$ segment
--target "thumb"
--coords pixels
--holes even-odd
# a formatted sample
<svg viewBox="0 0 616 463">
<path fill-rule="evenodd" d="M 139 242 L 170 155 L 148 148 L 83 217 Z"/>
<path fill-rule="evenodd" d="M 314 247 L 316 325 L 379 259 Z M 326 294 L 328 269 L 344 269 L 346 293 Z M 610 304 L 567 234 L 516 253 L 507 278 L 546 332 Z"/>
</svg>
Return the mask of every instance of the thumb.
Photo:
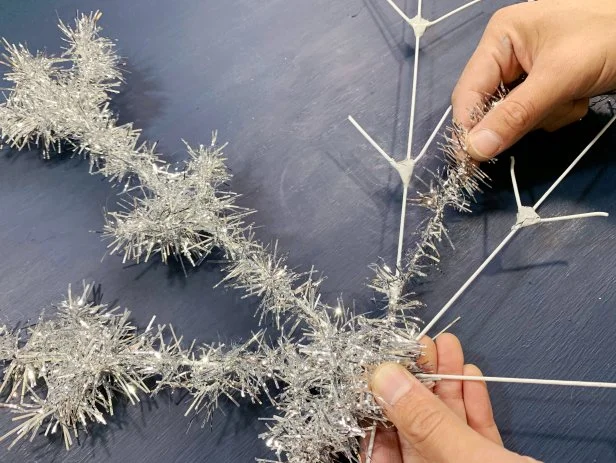
<svg viewBox="0 0 616 463">
<path fill-rule="evenodd" d="M 467 148 L 470 155 L 475 159 L 481 161 L 489 160 L 511 146 L 538 125 L 564 97 L 564 93 L 560 90 L 557 82 L 547 78 L 552 74 L 535 69 L 524 82 L 519 85 L 491 110 L 486 115 L 470 132 L 467 139 Z"/>
<path fill-rule="evenodd" d="M 501 462 L 520 461 L 511 459 L 512 454 L 476 433 L 464 423 L 441 401 L 402 366 L 391 362 L 380 366 L 374 373 L 371 380 L 372 391 L 377 400 L 384 409 L 388 417 L 414 450 L 427 461 L 438 463 L 457 461 L 473 462 L 497 461 Z"/>
</svg>

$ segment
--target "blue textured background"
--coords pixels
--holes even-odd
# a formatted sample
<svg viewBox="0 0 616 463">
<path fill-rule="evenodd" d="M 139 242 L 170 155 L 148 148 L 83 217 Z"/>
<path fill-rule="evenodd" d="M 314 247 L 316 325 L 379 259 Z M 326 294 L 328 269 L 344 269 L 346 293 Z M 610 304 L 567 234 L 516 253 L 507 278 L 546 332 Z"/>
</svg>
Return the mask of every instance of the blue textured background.
<svg viewBox="0 0 616 463">
<path fill-rule="evenodd" d="M 374 308 L 366 283 L 369 262 L 394 258 L 400 202 L 399 180 L 345 119 L 352 113 L 387 150 L 399 158 L 404 154 L 414 39 L 408 29 L 383 0 L 130 0 L 19 0 L 0 0 L 0 34 L 12 42 L 26 42 L 30 48 L 58 52 L 61 45 L 56 19 L 72 20 L 76 12 L 102 8 L 104 33 L 118 41 L 118 50 L 126 61 L 126 86 L 113 103 L 123 121 L 134 121 L 148 141 L 160 140 L 160 150 L 179 160 L 183 155 L 182 137 L 191 143 L 208 142 L 212 129 L 218 129 L 234 176 L 232 187 L 243 195 L 240 204 L 258 209 L 259 237 L 268 242 L 278 238 L 280 248 L 290 252 L 290 265 L 306 270 L 313 265 L 327 276 L 323 294 L 330 302 L 340 295 L 364 311 Z M 486 374 L 615 381 L 614 358 L 616 333 L 614 220 L 616 216 L 615 163 L 616 129 L 612 129 L 541 209 L 546 216 L 604 209 L 612 218 L 537 227 L 523 231 L 459 301 L 442 325 L 459 315 L 463 317 L 454 330 L 463 342 L 468 360 L 477 363 Z M 117 256 L 102 258 L 106 248 L 95 232 L 102 228 L 102 208 L 114 206 L 117 194 L 103 178 L 87 175 L 87 163 L 77 159 L 42 161 L 38 152 L 20 153 L 0 152 L 0 321 L 13 325 L 36 317 L 41 309 L 62 298 L 68 284 L 90 279 L 102 284 L 106 302 L 116 301 L 132 310 L 137 323 L 144 327 L 154 313 L 161 323 L 173 322 L 179 332 L 203 342 L 244 340 L 255 327 L 254 302 L 241 301 L 238 293 L 212 288 L 221 276 L 215 265 L 204 265 L 185 278 L 177 265 L 123 265 Z M 67 454 L 59 439 L 38 438 L 9 452 L 2 447 L 0 461 L 45 462 L 242 462 L 268 454 L 257 436 L 267 409 L 225 407 L 205 429 L 184 417 L 184 398 L 162 396 L 134 407 L 121 405 L 107 428 L 97 427 Z M 497 420 L 509 448 L 549 461 L 616 461 L 616 391 L 492 385 L 492 393 Z M 415 290 L 428 305 L 424 317 L 434 314 L 503 237 L 515 218 L 506 158 L 491 168 L 494 184 L 470 215 L 449 217 L 456 250 L 445 250 L 442 266 Z M 416 145 L 419 150 L 447 105 L 452 88 L 492 12 L 507 1 L 485 2 L 426 32 L 421 53 Z M 595 115 L 557 134 L 533 134 L 515 148 L 523 198 L 530 205 L 599 129 L 605 119 Z M 460 0 L 425 0 L 424 15 L 432 19 L 464 2 Z M 12 428 L 9 411 L 0 414 L 0 434 Z M 418 212 L 410 209 L 409 234 L 418 223 Z M 415 0 L 407 0 L 405 10 L 413 16 Z"/>
</svg>

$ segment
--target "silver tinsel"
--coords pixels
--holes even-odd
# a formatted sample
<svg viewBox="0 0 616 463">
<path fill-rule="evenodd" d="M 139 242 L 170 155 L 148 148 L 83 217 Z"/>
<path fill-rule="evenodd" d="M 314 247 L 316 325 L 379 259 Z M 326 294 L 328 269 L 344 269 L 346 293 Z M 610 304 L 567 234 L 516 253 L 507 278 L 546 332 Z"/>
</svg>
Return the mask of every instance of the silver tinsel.
<svg viewBox="0 0 616 463">
<path fill-rule="evenodd" d="M 45 433 L 54 433 L 60 428 L 67 448 L 72 443 L 71 432 L 77 435 L 77 426 L 93 422 L 105 423 L 104 414 L 113 414 L 112 398 L 118 393 L 133 401 L 138 401 L 137 391 L 148 391 L 140 371 L 134 368 L 136 362 L 132 361 L 132 353 L 139 350 L 143 344 L 147 344 L 147 337 L 135 336 L 134 327 L 129 324 L 127 312 L 116 314 L 117 309 L 111 310 L 88 300 L 91 287 L 86 286 L 81 296 L 73 297 L 70 292 L 66 300 L 59 305 L 57 317 L 46 321 L 42 316 L 38 323 L 28 330 L 27 337 L 23 344 L 16 346 L 4 373 L 3 391 L 8 392 L 10 407 L 19 414 L 20 424 L 2 438 L 14 435 L 18 439 L 30 434 L 34 437 L 41 426 L 45 426 Z"/>
<path fill-rule="evenodd" d="M 414 372 L 420 371 L 416 364 L 421 347 L 417 339 L 417 327 L 412 318 L 403 316 L 378 319 L 351 315 L 343 309 L 335 310 L 325 326 L 303 328 L 301 338 L 280 337 L 274 346 L 268 346 L 261 331 L 241 346 L 226 346 L 221 344 L 184 347 L 172 327 L 154 325 L 154 318 L 142 333 L 129 322 L 130 313 L 117 307 L 112 309 L 96 300 L 93 285 L 87 284 L 80 295 L 74 296 L 69 288 L 68 297 L 57 306 L 57 314 L 50 318 L 42 316 L 20 339 L 3 329 L 0 354 L 5 358 L 4 380 L 0 390 L 8 395 L 5 407 L 18 414 L 20 424 L 1 439 L 13 438 L 13 444 L 26 436 L 34 438 L 41 428 L 46 435 L 61 432 L 66 446 L 70 447 L 80 428 L 86 429 L 90 422 L 106 424 L 105 415 L 113 415 L 113 400 L 120 395 L 134 403 L 139 401 L 139 393 L 156 393 L 162 389 L 187 390 L 193 398 L 186 414 L 194 411 L 204 413 L 207 420 L 223 396 L 238 405 L 242 399 L 260 403 L 265 397 L 276 409 L 278 414 L 268 419 L 268 431 L 261 436 L 277 455 L 291 462 L 329 462 L 342 455 L 357 462 L 358 438 L 365 436 L 367 423 L 387 422 L 368 390 L 367 379 L 371 368 L 385 361 L 400 362 Z"/>
<path fill-rule="evenodd" d="M 406 307 L 408 296 L 402 292 L 413 279 L 426 277 L 427 270 L 440 262 L 439 248 L 444 238 L 451 244 L 448 237 L 444 219 L 446 211 L 450 209 L 462 212 L 469 212 L 470 203 L 481 190 L 481 186 L 489 181 L 486 175 L 471 159 L 466 146 L 466 129 L 455 121 L 447 130 L 444 143 L 440 144 L 447 162 L 443 171 L 427 172 L 430 178 L 428 182 L 416 177 L 426 188 L 422 191 L 417 191 L 416 196 L 409 201 L 428 210 L 428 217 L 419 225 L 414 246 L 407 250 L 402 269 L 392 269 L 386 265 L 372 265 L 376 275 L 371 282 L 370 287 L 383 294 L 388 302 L 388 311 L 395 312 Z M 476 123 L 495 105 L 505 97 L 507 90 L 502 84 L 493 95 L 486 97 L 485 101 L 470 114 L 472 122 Z"/>
<path fill-rule="evenodd" d="M 121 210 L 107 213 L 104 231 L 111 252 L 123 255 L 124 260 L 146 261 L 157 254 L 164 262 L 173 257 L 196 266 L 216 248 L 224 254 L 226 275 L 222 282 L 261 299 L 260 322 L 273 318 L 277 328 L 272 335 L 261 331 L 241 346 L 208 345 L 186 347 L 171 327 L 149 325 L 142 333 L 130 324 L 128 311 L 112 310 L 92 299 L 92 286 L 87 284 L 81 296 L 69 295 L 52 318 L 43 317 L 23 334 L 0 329 L 0 359 L 5 362 L 3 390 L 8 394 L 6 406 L 19 414 L 20 424 L 5 436 L 20 439 L 44 429 L 45 433 L 62 432 L 67 448 L 79 431 L 93 422 L 105 424 L 105 415 L 113 414 L 113 397 L 122 396 L 137 402 L 141 393 L 155 393 L 164 388 L 188 390 L 193 398 L 188 411 L 203 412 L 207 419 L 223 396 L 234 402 L 268 400 L 276 409 L 276 415 L 267 419 L 267 431 L 262 436 L 277 460 L 297 463 L 332 462 L 343 456 L 358 462 L 359 441 L 377 423 L 387 422 L 368 390 L 367 379 L 372 368 L 385 361 L 402 362 L 411 372 L 420 372 L 416 362 L 420 354 L 418 321 L 411 312 L 420 304 L 403 295 L 410 279 L 424 275 L 428 265 L 439 260 L 438 244 L 446 234 L 442 216 L 448 207 L 464 210 L 484 178 L 465 153 L 461 128 L 453 127 L 447 147 L 451 162 L 444 173 L 437 172 L 415 201 L 432 213 L 423 226 L 415 248 L 409 251 L 403 270 L 378 266 L 372 287 L 386 295 L 392 310 L 378 319 L 352 313 L 340 301 L 333 307 L 320 300 L 320 279 L 313 270 L 304 274 L 291 271 L 275 244 L 267 247 L 255 240 L 247 216 L 253 212 L 237 205 L 238 196 L 227 188 L 230 177 L 214 135 L 211 145 L 188 148 L 189 160 L 182 166 L 168 166 L 156 152 L 156 146 L 139 142 L 139 132 L 130 124 L 119 126 L 107 103 L 122 82 L 118 58 L 110 41 L 99 36 L 99 12 L 79 17 L 74 27 L 59 24 L 68 44 L 60 58 L 30 53 L 24 46 L 6 44 L 5 62 L 11 70 L 5 77 L 13 86 L 0 108 L 0 131 L 4 142 L 19 150 L 35 143 L 48 157 L 66 147 L 89 158 L 92 172 L 104 175 L 124 187 Z"/>
<path fill-rule="evenodd" d="M 1 391 L 9 395 L 5 406 L 17 413 L 20 424 L 1 438 L 15 437 L 13 443 L 29 435 L 33 438 L 42 427 L 45 434 L 61 432 L 67 449 L 73 442 L 72 435 L 77 437 L 79 426 L 85 427 L 91 422 L 106 424 L 105 415 L 113 415 L 113 401 L 118 396 L 125 397 L 134 403 L 139 401 L 139 393 L 149 393 L 166 386 L 188 389 L 195 397 L 191 408 L 210 410 L 220 396 L 231 396 L 235 390 L 255 398 L 264 375 L 263 353 L 249 353 L 248 349 L 255 343 L 260 345 L 260 337 L 256 336 L 246 345 L 226 349 L 222 346 L 203 346 L 196 350 L 184 348 L 171 327 L 149 325 L 141 334 L 129 321 L 130 313 L 116 308 L 111 309 L 95 300 L 93 285 L 84 285 L 83 293 L 75 297 L 69 288 L 68 297 L 57 306 L 57 314 L 49 319 L 43 316 L 29 329 L 20 342 L 11 341 L 1 348 L 6 364 Z M 253 366 L 245 364 L 251 357 Z M 153 387 L 148 381 L 156 379 Z"/>
</svg>

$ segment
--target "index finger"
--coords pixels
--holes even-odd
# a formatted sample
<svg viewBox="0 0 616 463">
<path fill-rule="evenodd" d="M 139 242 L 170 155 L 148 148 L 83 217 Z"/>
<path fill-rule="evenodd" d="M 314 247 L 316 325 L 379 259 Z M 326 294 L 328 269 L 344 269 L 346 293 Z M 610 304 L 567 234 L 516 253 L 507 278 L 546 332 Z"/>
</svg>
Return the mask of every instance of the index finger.
<svg viewBox="0 0 616 463">
<path fill-rule="evenodd" d="M 395 428 L 387 429 L 380 427 L 372 431 L 376 433 L 370 449 L 370 446 L 372 437 L 370 432 L 366 437 L 362 439 L 361 444 L 360 463 L 403 463 L 400 447 L 398 432 Z M 371 449 L 371 455 L 369 453 Z"/>
<path fill-rule="evenodd" d="M 449 333 L 445 333 L 438 337 L 436 341 L 438 360 L 438 374 L 450 374 L 459 375 L 463 374 L 464 356 L 462 347 L 458 338 Z M 461 381 L 438 381 L 435 387 L 435 394 L 461 419 L 466 423 L 466 415 L 465 406 L 463 398 L 463 387 Z"/>
<path fill-rule="evenodd" d="M 490 23 L 483 36 L 476 50 L 467 64 L 452 94 L 453 118 L 469 129 L 473 126 L 473 122 L 470 116 L 473 109 L 479 106 L 486 97 L 493 94 L 502 82 L 507 84 L 517 80 L 524 71 L 515 53 L 510 35 L 501 28 Z"/>
<path fill-rule="evenodd" d="M 503 442 L 495 422 L 490 398 L 486 382 L 465 381 L 463 385 L 463 393 L 466 411 L 466 415 L 469 426 L 480 434 L 497 444 L 502 446 Z M 468 364 L 464 366 L 464 375 L 469 376 L 482 376 L 482 372 L 474 365 Z"/>
<path fill-rule="evenodd" d="M 425 372 L 432 373 L 436 373 L 438 369 L 438 361 L 437 350 L 435 342 L 429 336 L 424 336 L 420 339 L 420 343 L 422 347 L 421 354 L 417 361 L 417 365 Z"/>
</svg>

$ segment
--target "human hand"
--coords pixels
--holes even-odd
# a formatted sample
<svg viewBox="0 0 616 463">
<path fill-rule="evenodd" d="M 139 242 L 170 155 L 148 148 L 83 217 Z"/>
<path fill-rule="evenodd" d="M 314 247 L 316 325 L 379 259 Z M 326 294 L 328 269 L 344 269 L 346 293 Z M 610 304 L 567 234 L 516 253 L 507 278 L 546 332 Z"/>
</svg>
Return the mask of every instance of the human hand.
<svg viewBox="0 0 616 463">
<path fill-rule="evenodd" d="M 467 139 L 468 150 L 472 157 L 480 161 L 490 159 L 509 147 L 524 135 L 535 128 L 554 130 L 580 119 L 588 112 L 588 98 L 616 89 L 616 4 L 613 0 L 540 0 L 535 2 L 518 4 L 498 10 L 491 19 L 477 48 L 467 65 L 452 95 L 454 118 L 470 129 L 469 110 L 475 107 L 485 95 L 494 93 L 501 81 L 506 84 L 514 82 L 526 72 L 527 78 L 514 89 L 471 130 Z"/>
<path fill-rule="evenodd" d="M 371 460 L 366 459 L 367 439 L 361 444 L 364 449 L 361 462 L 382 463 L 469 463 L 473 462 L 528 463 L 536 460 L 515 454 L 505 449 L 493 417 L 491 404 L 486 384 L 481 382 L 441 381 L 436 384 L 433 393 L 404 368 L 396 364 L 384 364 L 375 371 L 371 380 L 371 389 L 395 428 L 377 430 Z M 442 374 L 482 375 L 475 365 L 465 365 L 462 348 L 457 338 L 449 333 L 437 337 L 436 343 L 426 336 L 421 341 L 425 345 L 422 367 L 430 371 Z"/>
</svg>

